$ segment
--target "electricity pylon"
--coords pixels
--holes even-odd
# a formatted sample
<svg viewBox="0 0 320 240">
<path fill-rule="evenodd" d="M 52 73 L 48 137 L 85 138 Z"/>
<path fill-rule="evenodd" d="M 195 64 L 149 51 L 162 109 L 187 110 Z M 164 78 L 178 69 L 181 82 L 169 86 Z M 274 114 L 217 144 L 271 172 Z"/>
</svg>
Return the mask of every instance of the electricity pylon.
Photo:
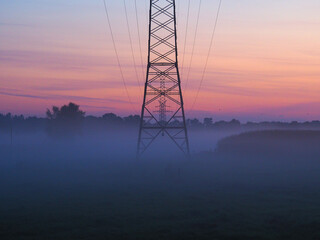
<svg viewBox="0 0 320 240">
<path fill-rule="evenodd" d="M 187 132 L 180 77 L 178 65 L 177 39 L 176 24 L 176 9 L 175 0 L 150 0 L 149 21 L 148 63 L 143 102 L 142 106 L 140 127 L 137 151 L 137 157 L 140 157 L 154 141 L 158 136 L 168 136 L 184 154 L 189 155 L 189 144 Z"/>
</svg>

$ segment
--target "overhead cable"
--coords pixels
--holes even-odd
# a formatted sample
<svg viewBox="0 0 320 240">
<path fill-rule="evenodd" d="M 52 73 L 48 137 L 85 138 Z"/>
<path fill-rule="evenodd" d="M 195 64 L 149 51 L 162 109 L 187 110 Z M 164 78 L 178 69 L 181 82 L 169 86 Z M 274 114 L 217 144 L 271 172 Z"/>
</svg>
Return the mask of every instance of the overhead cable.
<svg viewBox="0 0 320 240">
<path fill-rule="evenodd" d="M 142 52 L 141 33 L 140 35 L 140 25 L 138 11 L 137 4 L 137 0 L 135 0 L 135 9 L 136 21 L 138 37 L 139 44 L 140 56 L 140 65 L 142 66 L 140 66 L 142 74 L 142 78 L 144 78 L 144 67 L 145 67 L 143 63 Z"/>
<path fill-rule="evenodd" d="M 120 62 L 118 51 L 116 47 L 116 45 L 115 40 L 111 23 L 110 19 L 106 2 L 106 0 L 103 0 L 105 13 L 107 20 L 109 28 L 115 53 L 118 66 L 125 90 L 126 93 L 129 101 L 133 108 L 135 108 L 133 103 L 131 100 L 127 86 L 124 76 L 123 71 L 123 69 Z"/>
<path fill-rule="evenodd" d="M 129 39 L 131 51 L 132 59 L 134 67 L 134 69 L 138 85 L 140 91 L 138 92 L 141 92 L 141 85 L 139 79 L 139 77 L 137 69 L 137 65 L 136 63 L 134 51 L 132 38 L 130 28 L 128 14 L 126 0 L 123 0 L 124 5 L 125 13 L 127 28 Z"/>
<path fill-rule="evenodd" d="M 201 77 L 200 83 L 198 88 L 196 94 L 194 101 L 190 110 L 191 111 L 193 110 L 200 92 L 203 82 L 206 72 L 211 52 L 213 46 L 214 40 L 215 35 L 218 22 L 221 8 L 222 2 L 222 0 L 220 0 L 219 3 L 219 4 L 216 17 L 214 26 L 209 47 L 208 52 L 205 63 L 203 71 Z"/>
<path fill-rule="evenodd" d="M 184 48 L 182 57 L 183 57 L 182 63 L 182 67 L 181 69 L 183 73 L 184 70 L 184 66 L 185 58 L 186 50 L 187 40 L 188 32 L 189 24 L 190 8 L 190 0 L 188 0 L 187 16 L 186 23 L 185 35 L 184 42 Z"/>
<path fill-rule="evenodd" d="M 190 74 L 191 67 L 193 60 L 194 52 L 196 44 L 196 41 L 198 33 L 199 20 L 201 11 L 202 0 L 199 1 L 199 2 L 197 18 L 196 23 L 195 33 L 194 36 L 192 49 L 191 56 L 187 72 L 186 84 L 184 90 L 185 93 L 188 86 Z"/>
</svg>

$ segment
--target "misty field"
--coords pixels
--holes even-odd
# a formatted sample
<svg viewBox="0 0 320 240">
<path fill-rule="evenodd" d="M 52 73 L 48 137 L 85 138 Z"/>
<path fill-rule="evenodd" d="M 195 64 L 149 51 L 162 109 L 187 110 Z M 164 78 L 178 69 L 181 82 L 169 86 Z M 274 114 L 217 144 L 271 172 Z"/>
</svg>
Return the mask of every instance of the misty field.
<svg viewBox="0 0 320 240">
<path fill-rule="evenodd" d="M 216 149 L 212 141 L 212 151 L 203 151 L 194 153 L 191 159 L 185 159 L 169 154 L 165 157 L 158 153 L 137 161 L 133 156 L 135 145 L 134 138 L 119 134 L 96 140 L 92 137 L 86 137 L 83 141 L 71 139 L 62 141 L 51 141 L 42 136 L 33 136 L 37 141 L 22 135 L 12 146 L 1 138 L 0 187 L 0 239 L 159 239 L 291 239 L 320 239 L 320 131 L 263 131 L 245 133 L 225 138 L 218 143 Z M 206 140 L 206 148 L 210 149 L 209 144 Z"/>
</svg>

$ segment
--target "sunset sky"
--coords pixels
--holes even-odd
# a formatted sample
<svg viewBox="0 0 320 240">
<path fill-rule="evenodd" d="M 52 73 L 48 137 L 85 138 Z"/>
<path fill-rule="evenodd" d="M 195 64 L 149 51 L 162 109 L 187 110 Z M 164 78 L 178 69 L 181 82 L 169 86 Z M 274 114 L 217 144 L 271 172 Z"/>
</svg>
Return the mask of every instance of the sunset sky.
<svg viewBox="0 0 320 240">
<path fill-rule="evenodd" d="M 187 0 L 177 0 L 179 66 L 182 73 L 182 83 L 187 117 L 212 117 L 216 120 L 237 118 L 242 121 L 283 120 L 315 120 L 320 118 L 320 0 L 223 0 L 213 48 L 207 71 L 195 109 L 190 109 L 195 97 L 204 65 L 219 1 L 215 0 L 202 0 L 201 14 L 188 88 L 185 80 L 190 62 L 199 0 L 192 0 L 190 19 L 185 55 L 183 55 L 186 23 Z M 127 85 L 134 107 L 130 105 L 120 75 L 103 6 L 103 0 L 2 0 L 0 4 L 0 113 L 11 112 L 17 114 L 44 116 L 46 109 L 54 105 L 61 105 L 71 101 L 77 103 L 90 115 L 100 115 L 107 112 L 113 112 L 120 115 L 139 114 L 142 102 L 143 89 L 142 85 L 145 80 L 147 53 L 147 25 L 148 0 L 137 0 L 142 44 L 142 65 L 140 61 L 139 45 L 133 0 L 127 0 L 129 19 L 138 71 L 138 80 L 135 73 L 130 47 L 123 0 L 107 0 L 112 25 Z"/>
</svg>

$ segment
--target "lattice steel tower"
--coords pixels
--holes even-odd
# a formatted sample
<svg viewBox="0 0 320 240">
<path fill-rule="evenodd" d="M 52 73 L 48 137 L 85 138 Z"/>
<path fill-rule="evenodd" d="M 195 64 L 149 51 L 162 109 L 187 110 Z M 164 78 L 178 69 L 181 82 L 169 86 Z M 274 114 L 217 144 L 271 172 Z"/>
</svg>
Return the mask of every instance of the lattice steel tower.
<svg viewBox="0 0 320 240">
<path fill-rule="evenodd" d="M 142 109 L 137 152 L 137 156 L 140 157 L 159 135 L 163 136 L 167 135 L 179 148 L 184 154 L 189 155 L 189 145 L 185 117 L 179 70 L 178 65 L 177 39 L 176 26 L 176 9 L 175 0 L 150 0 L 149 25 L 148 61 L 147 72 Z"/>
</svg>

